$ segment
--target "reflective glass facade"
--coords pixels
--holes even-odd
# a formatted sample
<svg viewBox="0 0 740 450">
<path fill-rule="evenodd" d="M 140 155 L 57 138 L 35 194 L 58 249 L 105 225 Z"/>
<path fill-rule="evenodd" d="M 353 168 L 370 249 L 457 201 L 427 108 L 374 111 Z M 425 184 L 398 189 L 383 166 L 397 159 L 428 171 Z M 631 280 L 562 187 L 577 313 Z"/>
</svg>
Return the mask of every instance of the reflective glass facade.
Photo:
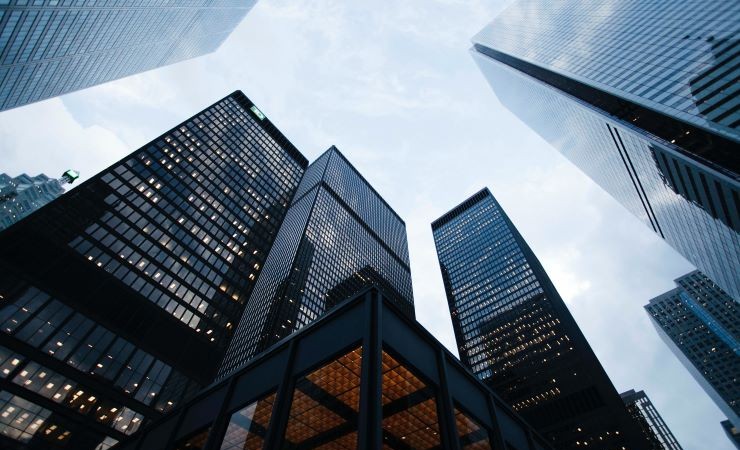
<svg viewBox="0 0 740 450">
<path fill-rule="evenodd" d="M 557 2 L 526 0 L 515 3 L 474 38 L 473 56 L 502 103 L 673 247 L 736 298 L 740 298 L 740 215 L 740 168 L 736 150 L 740 145 L 740 99 L 737 94 L 737 33 L 740 9 L 736 3 L 709 0 L 681 2 L 658 1 L 598 2 L 569 1 Z"/>
<path fill-rule="evenodd" d="M 650 443 L 649 450 L 682 450 L 682 448 L 646 394 L 642 391 L 636 392 L 633 389 L 620 394 L 620 395 L 626 406 L 629 413 L 633 419 L 638 425 Z"/>
<path fill-rule="evenodd" d="M 215 51 L 253 6 L 256 0 L 2 0 L 0 4 L 0 110 L 8 109 L 81 89 Z"/>
<path fill-rule="evenodd" d="M 711 280 L 700 272 L 695 271 L 675 280 L 678 287 L 651 300 L 645 307 L 660 336 L 701 386 L 734 425 L 740 424 L 740 305 Z"/>
<path fill-rule="evenodd" d="M 609 379 L 541 265 L 488 189 L 483 189 L 434 222 L 432 228 L 461 361 L 546 437 L 557 449 L 575 449 L 590 445 L 602 449 L 642 449 L 645 444 Z"/>
<path fill-rule="evenodd" d="M 0 234 L 0 361 L 0 392 L 24 399 L 44 414 L 35 434 L 26 429 L 12 445 L 25 441 L 29 448 L 49 448 L 41 439 L 44 427 L 56 426 L 70 432 L 56 444 L 76 449 L 101 449 L 137 431 L 143 422 L 161 416 L 212 380 L 308 162 L 267 119 L 256 114 L 254 105 L 240 92 L 235 92 L 174 128 Z"/>
<path fill-rule="evenodd" d="M 332 147 L 308 167 L 289 209 L 271 252 L 264 264 L 263 272 L 251 297 L 220 370 L 220 377 L 225 375 L 274 343 L 318 318 L 342 300 L 363 287 L 372 284 L 382 287 L 391 298 L 411 316 L 414 312 L 405 223 L 336 148 Z"/>
<path fill-rule="evenodd" d="M 25 174 L 15 177 L 11 177 L 6 174 L 0 174 L 0 231 L 20 220 L 64 193 L 64 184 L 69 180 L 63 179 L 53 179 L 43 174 L 32 177 Z"/>
<path fill-rule="evenodd" d="M 120 450 L 245 450 L 279 449 L 366 450 L 491 450 L 545 450 L 550 448 L 546 442 L 415 321 L 375 287 L 361 292 L 253 359 L 224 379 L 210 386 L 189 402 L 116 448 Z"/>
</svg>

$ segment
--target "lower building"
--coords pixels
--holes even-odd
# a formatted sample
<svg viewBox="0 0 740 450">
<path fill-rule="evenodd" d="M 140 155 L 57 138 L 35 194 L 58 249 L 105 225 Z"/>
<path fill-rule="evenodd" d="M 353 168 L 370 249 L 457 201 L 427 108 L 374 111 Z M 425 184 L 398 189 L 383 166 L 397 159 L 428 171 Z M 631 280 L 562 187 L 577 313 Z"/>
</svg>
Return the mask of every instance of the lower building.
<svg viewBox="0 0 740 450">
<path fill-rule="evenodd" d="M 542 438 L 470 372 L 432 336 L 373 286 L 340 304 L 328 314 L 278 342 L 226 378 L 212 385 L 165 418 L 156 422 L 131 439 L 114 448 L 122 450 L 348 449 L 436 449 L 471 450 L 475 449 L 542 450 L 550 448 Z"/>
<path fill-rule="evenodd" d="M 15 177 L 11 177 L 6 174 L 0 174 L 0 232 L 61 195 L 65 192 L 64 185 L 73 183 L 79 177 L 79 173 L 73 170 L 66 170 L 60 179 L 54 179 L 42 174 L 32 177 L 25 174 Z"/>
<path fill-rule="evenodd" d="M 738 450 L 740 448 L 740 429 L 733 425 L 729 420 L 721 421 L 721 425 L 725 431 L 728 437 Z"/>
<path fill-rule="evenodd" d="M 682 448 L 646 394 L 642 391 L 636 392 L 633 389 L 620 394 L 620 395 L 625 404 L 630 415 L 643 432 L 650 445 L 649 450 L 682 450 Z"/>
</svg>

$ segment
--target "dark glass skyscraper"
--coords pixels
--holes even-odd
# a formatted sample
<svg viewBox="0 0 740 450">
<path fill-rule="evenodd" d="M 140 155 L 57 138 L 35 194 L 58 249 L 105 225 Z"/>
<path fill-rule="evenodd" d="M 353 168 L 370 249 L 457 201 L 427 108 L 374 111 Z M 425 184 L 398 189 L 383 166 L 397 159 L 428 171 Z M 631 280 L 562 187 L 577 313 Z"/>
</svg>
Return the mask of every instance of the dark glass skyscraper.
<svg viewBox="0 0 740 450">
<path fill-rule="evenodd" d="M 647 445 L 629 416 L 621 399 L 566 306 L 539 262 L 491 193 L 486 187 L 432 223 L 433 233 L 461 360 L 542 434 L 558 449 L 598 448 L 603 449 L 642 449 Z"/>
<path fill-rule="evenodd" d="M 344 300 L 358 289 L 369 284 L 387 288 L 384 293 L 410 316 L 414 315 L 412 291 L 405 223 L 336 148 L 332 147 L 309 166 L 299 186 L 252 295 L 219 372 L 219 376 L 223 377 L 274 343 L 318 318 L 339 301 Z"/>
<path fill-rule="evenodd" d="M 0 234 L 0 436 L 0 448 L 43 448 L 104 449 L 133 432 L 144 422 L 162 415 L 212 380 L 308 162 L 241 92 L 235 92 L 174 128 Z"/>
<path fill-rule="evenodd" d="M 633 389 L 620 394 L 620 395 L 626 406 L 629 413 L 638 425 L 649 442 L 648 450 L 682 450 L 682 448 L 646 394 L 642 391 L 636 392 Z"/>
<path fill-rule="evenodd" d="M 518 0 L 474 38 L 473 56 L 502 103 L 673 247 L 735 298 L 740 300 L 740 180 L 740 99 L 737 81 L 740 71 L 737 49 L 740 26 L 740 3 L 714 0 L 669 1 L 665 0 L 581 1 Z"/>
<path fill-rule="evenodd" d="M 0 110 L 12 108 L 92 86 L 208 53 L 217 49 L 254 5 L 256 0 L 120 0 L 114 1 L 32 0 L 5 0 L 0 3 Z"/>
<path fill-rule="evenodd" d="M 678 287 L 651 300 L 645 307 L 661 337 L 677 357 L 732 423 L 736 427 L 740 426 L 740 305 L 711 280 L 697 270 L 675 280 Z"/>
</svg>

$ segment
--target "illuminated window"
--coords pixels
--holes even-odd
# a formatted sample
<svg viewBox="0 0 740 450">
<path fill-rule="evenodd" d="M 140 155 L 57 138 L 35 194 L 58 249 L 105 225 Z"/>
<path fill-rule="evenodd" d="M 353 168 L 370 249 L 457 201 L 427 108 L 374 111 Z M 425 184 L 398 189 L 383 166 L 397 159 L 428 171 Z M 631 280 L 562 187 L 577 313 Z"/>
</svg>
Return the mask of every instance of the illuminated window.
<svg viewBox="0 0 740 450">
<path fill-rule="evenodd" d="M 200 450 L 204 448 L 210 429 L 209 427 L 175 443 L 174 450 Z"/>
<path fill-rule="evenodd" d="M 283 448 L 322 449 L 345 449 L 349 450 L 357 448 L 357 430 L 359 410 L 361 361 L 362 359 L 362 348 L 357 348 L 301 378 L 296 384 Z"/>
<path fill-rule="evenodd" d="M 382 358 L 383 373 L 382 386 L 383 419 L 382 423 L 384 448 L 391 449 L 426 449 L 437 448 L 441 447 L 439 432 L 436 403 L 433 389 L 418 378 L 405 367 L 384 351 Z"/>
<path fill-rule="evenodd" d="M 258 450 L 263 448 L 265 438 L 276 394 L 272 394 L 262 399 L 252 403 L 232 415 L 224 438 L 221 446 L 221 450 Z"/>
<path fill-rule="evenodd" d="M 461 450 L 492 450 L 487 431 L 475 420 L 455 407 L 455 420 Z"/>
</svg>

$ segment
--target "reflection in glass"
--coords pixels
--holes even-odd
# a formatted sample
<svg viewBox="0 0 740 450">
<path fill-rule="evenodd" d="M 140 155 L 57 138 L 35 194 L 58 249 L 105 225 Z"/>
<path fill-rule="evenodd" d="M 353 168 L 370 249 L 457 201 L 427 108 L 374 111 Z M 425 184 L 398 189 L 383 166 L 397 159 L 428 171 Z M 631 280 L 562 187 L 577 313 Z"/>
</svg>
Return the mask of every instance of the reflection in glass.
<svg viewBox="0 0 740 450">
<path fill-rule="evenodd" d="M 209 427 L 196 433 L 175 443 L 174 450 L 201 450 L 205 447 L 206 441 L 211 427 Z"/>
<path fill-rule="evenodd" d="M 296 383 L 283 448 L 320 449 L 324 450 L 337 449 L 357 449 L 357 428 L 358 424 L 362 349 L 357 348 L 303 377 Z"/>
<path fill-rule="evenodd" d="M 227 430 L 220 448 L 222 450 L 259 450 L 263 448 L 264 442 L 272 411 L 276 394 L 272 393 L 271 395 L 250 404 L 242 409 L 237 411 L 231 416 Z"/>
<path fill-rule="evenodd" d="M 455 407 L 455 421 L 461 450 L 492 450 L 487 431 L 475 420 Z"/>
<path fill-rule="evenodd" d="M 433 390 L 387 353 L 383 352 L 382 360 L 383 372 L 382 378 L 383 430 L 383 448 L 403 450 L 411 448 L 416 449 L 424 449 L 437 448 L 441 445 L 440 440 L 436 404 Z"/>
</svg>

